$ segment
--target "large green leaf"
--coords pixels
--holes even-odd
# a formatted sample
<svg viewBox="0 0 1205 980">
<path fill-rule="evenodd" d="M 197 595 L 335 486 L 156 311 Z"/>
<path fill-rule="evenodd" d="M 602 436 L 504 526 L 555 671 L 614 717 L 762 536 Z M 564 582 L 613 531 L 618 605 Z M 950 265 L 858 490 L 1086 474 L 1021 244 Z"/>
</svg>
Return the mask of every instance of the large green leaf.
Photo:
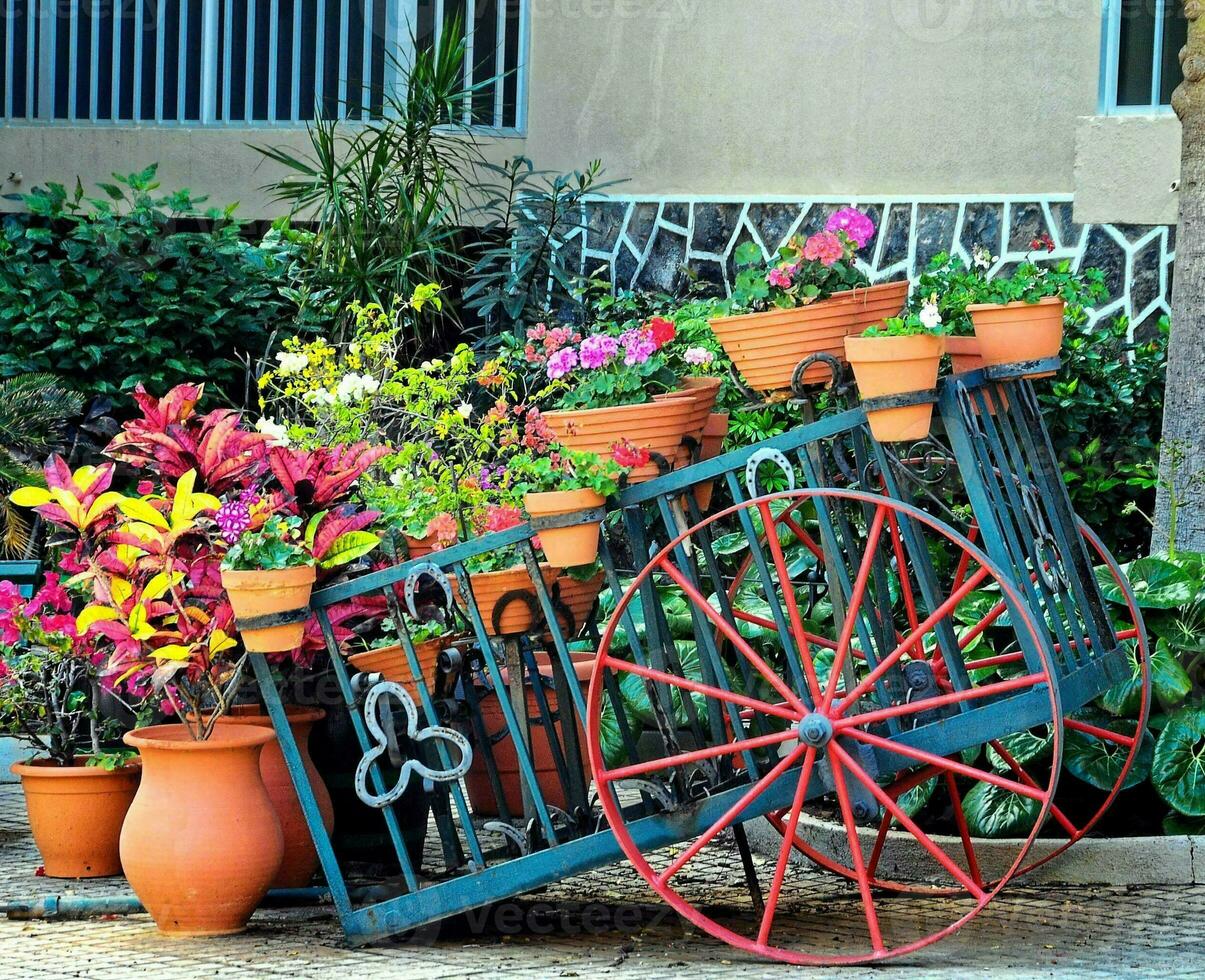
<svg viewBox="0 0 1205 980">
<path fill-rule="evenodd" d="M 1156 742 L 1152 765 L 1151 780 L 1161 797 L 1176 810 L 1187 816 L 1205 816 L 1205 709 L 1194 707 L 1181 709 L 1170 718 Z"/>
<path fill-rule="evenodd" d="M 1053 734 L 1050 726 L 1046 725 L 1038 732 L 1027 730 L 1004 736 L 998 740 L 1005 752 L 1021 766 L 1045 758 L 1050 754 L 1053 744 Z M 990 744 L 987 749 L 987 756 L 993 768 L 998 772 L 1012 772 L 1010 765 Z"/>
<path fill-rule="evenodd" d="M 1192 681 L 1174 653 L 1163 640 L 1159 640 L 1149 662 L 1150 679 L 1154 695 L 1165 708 L 1171 708 L 1183 702 L 1191 690 Z M 1123 717 L 1136 717 L 1140 706 L 1143 690 L 1143 677 L 1135 653 L 1130 658 L 1132 673 L 1130 677 L 1114 685 L 1101 697 L 1101 706 L 1111 714 Z"/>
<path fill-rule="evenodd" d="M 962 807 L 971 834 L 978 837 L 994 838 L 1026 836 L 1031 830 L 1041 811 L 1041 802 L 988 783 L 977 784 L 962 797 Z"/>
<path fill-rule="evenodd" d="M 1111 791 L 1116 784 L 1130 749 L 1126 746 L 1086 733 L 1066 728 L 1063 761 L 1065 770 L 1077 778 L 1100 790 Z M 1127 789 L 1142 783 L 1150 775 L 1155 743 L 1150 733 L 1144 729 L 1136 756 L 1122 788 Z M 1087 721 L 1096 726 L 1124 735 L 1133 736 L 1136 725 L 1131 720 L 1111 719 L 1093 714 Z"/>
<path fill-rule="evenodd" d="M 1164 818 L 1162 824 L 1164 835 L 1205 835 L 1205 817 L 1189 817 L 1172 810 Z"/>
<path fill-rule="evenodd" d="M 1160 609 L 1171 609 L 1193 602 L 1199 587 L 1198 581 L 1188 571 L 1169 561 L 1158 558 L 1142 558 L 1128 564 L 1124 570 L 1137 603 L 1141 608 Z M 1096 569 L 1097 579 L 1102 592 L 1106 598 L 1119 604 L 1126 604 L 1126 598 L 1108 566 L 1101 566 Z"/>
<path fill-rule="evenodd" d="M 339 536 L 332 544 L 319 564 L 321 568 L 328 569 L 347 564 L 369 553 L 379 545 L 378 535 L 368 531 L 352 531 Z"/>
<path fill-rule="evenodd" d="M 900 806 L 908 816 L 914 818 L 929 801 L 933 794 L 937 785 L 937 776 L 926 781 L 902 794 L 897 801 Z"/>
</svg>

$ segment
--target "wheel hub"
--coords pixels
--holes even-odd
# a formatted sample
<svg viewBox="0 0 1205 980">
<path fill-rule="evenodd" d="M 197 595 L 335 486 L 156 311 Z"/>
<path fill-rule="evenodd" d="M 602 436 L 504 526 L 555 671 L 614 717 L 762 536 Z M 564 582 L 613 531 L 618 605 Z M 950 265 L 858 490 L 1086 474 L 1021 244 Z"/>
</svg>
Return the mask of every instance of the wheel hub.
<svg viewBox="0 0 1205 980">
<path fill-rule="evenodd" d="M 822 748 L 833 738 L 833 727 L 829 718 L 822 714 L 813 712 L 801 719 L 797 727 L 800 741 L 816 748 Z"/>
</svg>

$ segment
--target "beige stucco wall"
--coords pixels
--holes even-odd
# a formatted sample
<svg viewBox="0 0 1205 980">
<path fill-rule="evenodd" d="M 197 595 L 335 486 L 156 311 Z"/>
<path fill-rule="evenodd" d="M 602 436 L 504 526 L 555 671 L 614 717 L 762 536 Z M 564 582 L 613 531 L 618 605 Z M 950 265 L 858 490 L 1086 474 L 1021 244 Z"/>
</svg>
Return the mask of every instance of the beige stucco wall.
<svg viewBox="0 0 1205 980">
<path fill-rule="evenodd" d="M 1079 124 L 1096 107 L 1100 26 L 1100 0 L 656 0 L 532 0 L 529 114 L 526 138 L 499 141 L 489 153 L 497 158 L 524 151 L 541 167 L 566 171 L 601 157 L 611 177 L 627 177 L 622 193 L 702 196 L 1045 193 L 1088 189 L 1093 211 L 1108 208 L 1113 138 L 1133 134 L 1125 153 L 1142 155 L 1137 130 Z M 164 184 L 209 194 L 214 203 L 240 202 L 244 215 L 265 216 L 276 211 L 261 188 L 273 178 L 273 167 L 246 144 L 270 142 L 304 146 L 304 134 L 293 131 L 203 130 L 146 127 L 0 128 L 0 179 L 15 171 L 23 180 L 0 183 L 5 193 L 48 179 L 93 181 L 158 160 Z M 1166 214 L 1166 166 L 1153 186 L 1147 169 L 1138 165 L 1125 171 L 1135 184 L 1125 211 L 1136 221 L 1152 201 Z"/>
<path fill-rule="evenodd" d="M 1178 216 L 1178 196 L 1176 188 L 1180 173 L 1181 125 L 1173 113 L 1157 115 L 1092 116 L 1080 119 L 1076 132 L 1075 194 L 1075 220 L 1084 223 L 1109 221 L 1143 224 L 1176 224 Z"/>
</svg>

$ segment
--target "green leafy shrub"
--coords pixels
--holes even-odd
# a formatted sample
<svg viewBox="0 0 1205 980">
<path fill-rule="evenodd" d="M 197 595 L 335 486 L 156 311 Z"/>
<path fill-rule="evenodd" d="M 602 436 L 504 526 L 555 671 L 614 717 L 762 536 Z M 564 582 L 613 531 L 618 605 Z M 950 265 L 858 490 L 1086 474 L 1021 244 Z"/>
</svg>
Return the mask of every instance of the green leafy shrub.
<svg viewBox="0 0 1205 980">
<path fill-rule="evenodd" d="M 112 394 L 132 390 L 138 382 L 160 391 L 200 376 L 230 401 L 239 400 L 244 372 L 239 356 L 259 357 L 268 345 L 270 332 L 294 310 L 278 289 L 278 278 L 287 261 L 281 251 L 246 243 L 232 209 L 203 211 L 187 190 L 157 196 L 156 166 L 100 186 L 107 198 L 88 198 L 78 180 L 72 193 L 54 182 L 23 197 L 27 212 L 5 217 L 0 238 L 0 331 L 7 341 L 0 353 L 0 376 L 53 371 L 66 386 L 87 394 Z"/>
<path fill-rule="evenodd" d="M 1152 504 L 1159 454 L 1169 322 L 1163 317 L 1151 339 L 1129 342 L 1127 319 L 1119 318 L 1110 323 L 1100 322 L 1092 328 L 1085 324 L 1069 327 L 1062 352 L 1064 368 L 1049 386 L 1039 386 L 1039 397 L 1075 510 L 1103 536 L 1109 549 L 1123 561 L 1143 554 L 1149 541 L 1149 528 L 1140 520 L 1118 520 L 1129 504 L 1136 502 L 1146 511 Z"/>
</svg>

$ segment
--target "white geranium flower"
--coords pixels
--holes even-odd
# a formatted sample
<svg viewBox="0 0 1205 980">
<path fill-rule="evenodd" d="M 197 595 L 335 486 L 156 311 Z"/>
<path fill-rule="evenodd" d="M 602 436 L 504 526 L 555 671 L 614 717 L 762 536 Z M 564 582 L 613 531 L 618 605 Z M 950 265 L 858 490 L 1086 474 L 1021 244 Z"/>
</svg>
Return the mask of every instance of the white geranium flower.
<svg viewBox="0 0 1205 980">
<path fill-rule="evenodd" d="M 472 406 L 467 403 L 461 403 L 457 409 L 458 414 L 464 419 L 467 420 L 472 416 Z"/>
<path fill-rule="evenodd" d="M 255 429 L 269 437 L 273 445 L 288 447 L 290 443 L 287 428 L 284 424 L 277 423 L 273 417 L 262 417 L 255 424 Z"/>
<path fill-rule="evenodd" d="M 278 373 L 282 375 L 292 375 L 304 370 L 308 365 L 308 359 L 305 354 L 282 351 L 276 354 L 275 358 L 279 364 Z"/>
<path fill-rule="evenodd" d="M 924 304 L 919 315 L 919 319 L 926 329 L 933 330 L 943 322 L 939 309 L 935 302 L 929 301 Z"/>
</svg>

